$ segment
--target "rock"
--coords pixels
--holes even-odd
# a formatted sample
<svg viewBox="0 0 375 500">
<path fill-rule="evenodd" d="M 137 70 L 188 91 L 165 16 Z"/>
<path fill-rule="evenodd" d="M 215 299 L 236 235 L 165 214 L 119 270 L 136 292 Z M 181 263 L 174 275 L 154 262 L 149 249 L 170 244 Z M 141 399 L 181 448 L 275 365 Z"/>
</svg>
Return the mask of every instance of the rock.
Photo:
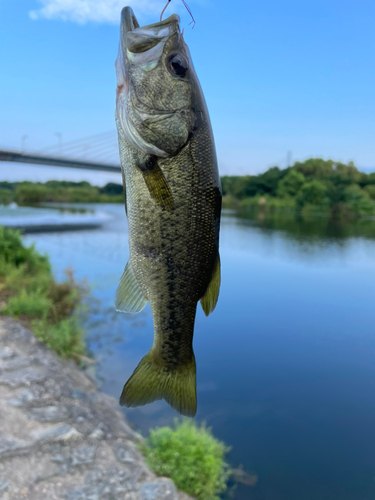
<svg viewBox="0 0 375 500">
<path fill-rule="evenodd" d="M 1 359 L 0 357 L 0 371 L 12 371 L 29 366 L 30 366 L 31 362 L 30 359 L 17 357 L 18 358 L 11 358 Z"/>
<path fill-rule="evenodd" d="M 175 485 L 169 480 L 162 478 L 158 480 L 151 482 L 147 482 L 142 485 L 139 492 L 139 500 L 177 500 L 177 491 Z"/>
<path fill-rule="evenodd" d="M 45 427 L 35 429 L 29 434 L 30 438 L 37 442 L 62 441 L 67 441 L 77 439 L 82 437 L 82 434 L 78 432 L 75 428 L 67 424 L 58 424 Z"/>
<path fill-rule="evenodd" d="M 0 349 L 0 360 L 7 359 L 14 357 L 16 354 L 14 350 L 7 346 L 3 347 L 5 348 Z"/>
<path fill-rule="evenodd" d="M 0 481 L 0 492 L 4 492 L 7 491 L 8 487 L 12 484 L 8 481 Z"/>
<path fill-rule="evenodd" d="M 17 395 L 16 398 L 11 398 L 13 399 L 8 400 L 8 404 L 12 406 L 17 407 L 24 406 L 25 404 L 30 402 L 34 400 L 35 398 L 33 394 L 30 390 L 26 389 L 22 389 Z"/>
<path fill-rule="evenodd" d="M 133 430 L 125 421 L 122 420 L 118 422 L 118 426 L 127 434 L 133 438 L 134 438 L 139 441 L 144 441 L 144 438 L 138 433 Z"/>
<path fill-rule="evenodd" d="M 0 384 L 4 384 L 12 388 L 17 388 L 23 386 L 30 386 L 32 382 L 41 382 L 45 379 L 46 375 L 41 369 L 34 367 L 30 368 L 25 368 L 0 375 Z"/>
<path fill-rule="evenodd" d="M 41 422 L 54 422 L 63 421 L 67 418 L 68 414 L 66 407 L 50 406 L 45 407 L 32 409 L 30 413 L 32 418 Z"/>
<path fill-rule="evenodd" d="M 104 437 L 104 433 L 102 429 L 101 429 L 99 425 L 88 437 L 90 439 L 98 439 L 98 440 L 103 438 Z"/>
<path fill-rule="evenodd" d="M 6 437 L 0 432 L 0 458 L 12 456 L 25 452 L 29 446 L 25 441 L 21 440 L 11 437 Z"/>
<path fill-rule="evenodd" d="M 113 467 L 105 470 L 101 470 L 97 469 L 89 472 L 85 478 L 85 485 L 74 490 L 66 492 L 66 500 L 125 500 L 127 493 L 132 491 L 133 489 L 129 474 L 124 471 L 120 471 Z"/>
<path fill-rule="evenodd" d="M 72 388 L 71 393 L 72 398 L 76 399 L 80 399 L 84 401 L 93 401 L 93 402 L 97 400 L 97 396 L 88 393 L 77 389 L 73 389 Z"/>
<path fill-rule="evenodd" d="M 96 446 L 87 446 L 83 445 L 74 449 L 71 456 L 71 463 L 73 467 L 79 465 L 88 464 L 92 462 L 93 462 L 94 458 L 95 458 Z"/>
<path fill-rule="evenodd" d="M 123 445 L 121 445 L 117 447 L 116 452 L 116 457 L 119 462 L 126 463 L 133 463 L 135 460 L 134 454 L 132 450 L 130 448 Z"/>
</svg>

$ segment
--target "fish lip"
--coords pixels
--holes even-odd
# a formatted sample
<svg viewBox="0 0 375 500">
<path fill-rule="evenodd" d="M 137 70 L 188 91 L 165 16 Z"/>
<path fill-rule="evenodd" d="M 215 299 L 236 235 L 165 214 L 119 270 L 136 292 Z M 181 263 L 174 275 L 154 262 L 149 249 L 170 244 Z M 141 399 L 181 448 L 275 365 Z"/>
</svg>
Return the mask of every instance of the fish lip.
<svg viewBox="0 0 375 500">
<path fill-rule="evenodd" d="M 124 35 L 130 31 L 132 31 L 138 27 L 140 26 L 134 13 L 131 7 L 125 7 L 122 9 L 121 16 L 121 30 L 123 35 Z"/>
<path fill-rule="evenodd" d="M 180 23 L 180 18 L 177 14 L 173 14 L 164 20 L 154 23 L 143 26 L 140 26 L 136 17 L 131 7 L 123 7 L 121 14 L 121 29 L 124 36 L 129 32 L 134 30 L 138 28 L 147 29 L 156 29 L 164 27 L 170 24 L 175 22 Z"/>
</svg>

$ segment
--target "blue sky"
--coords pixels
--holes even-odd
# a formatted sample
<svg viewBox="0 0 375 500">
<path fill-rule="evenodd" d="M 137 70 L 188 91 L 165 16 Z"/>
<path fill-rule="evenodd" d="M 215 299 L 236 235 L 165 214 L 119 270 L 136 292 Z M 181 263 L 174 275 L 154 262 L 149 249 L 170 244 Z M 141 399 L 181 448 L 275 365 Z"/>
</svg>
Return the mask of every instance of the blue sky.
<svg viewBox="0 0 375 500">
<path fill-rule="evenodd" d="M 197 24 L 192 31 L 188 25 L 190 19 L 180 0 L 172 0 L 165 15 L 179 13 L 197 73 L 203 88 L 213 124 L 221 174 L 259 173 L 276 164 L 285 168 L 287 152 L 291 150 L 293 161 L 315 156 L 345 161 L 353 160 L 360 169 L 375 170 L 375 1 L 309 0 L 260 1 L 188 0 Z M 39 149 L 58 143 L 56 132 L 62 133 L 63 142 L 114 130 L 115 84 L 114 62 L 117 51 L 121 6 L 132 5 L 140 24 L 157 22 L 165 0 L 134 0 L 123 3 L 115 0 L 0 0 L 0 146 L 19 149 L 22 135 L 27 134 L 26 147 Z M 117 175 L 43 167 L 0 164 L 0 180 L 85 179 L 100 183 L 119 179 Z"/>
</svg>

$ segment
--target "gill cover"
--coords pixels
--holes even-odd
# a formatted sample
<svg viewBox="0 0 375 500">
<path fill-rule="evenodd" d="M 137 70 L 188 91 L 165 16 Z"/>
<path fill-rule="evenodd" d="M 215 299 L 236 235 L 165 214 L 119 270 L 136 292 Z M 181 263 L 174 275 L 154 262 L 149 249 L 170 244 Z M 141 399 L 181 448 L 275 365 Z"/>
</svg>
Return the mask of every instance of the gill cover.
<svg viewBox="0 0 375 500">
<path fill-rule="evenodd" d="M 163 21 L 140 28 L 131 7 L 125 7 L 122 12 L 118 55 L 115 63 L 117 80 L 116 121 L 119 135 L 135 148 L 145 154 L 160 157 L 168 157 L 176 155 L 186 143 L 195 121 L 195 115 L 191 105 L 192 94 L 190 80 L 185 77 L 186 72 L 180 71 L 179 61 L 183 61 L 188 67 L 190 56 L 179 29 L 179 17 L 175 14 Z"/>
</svg>

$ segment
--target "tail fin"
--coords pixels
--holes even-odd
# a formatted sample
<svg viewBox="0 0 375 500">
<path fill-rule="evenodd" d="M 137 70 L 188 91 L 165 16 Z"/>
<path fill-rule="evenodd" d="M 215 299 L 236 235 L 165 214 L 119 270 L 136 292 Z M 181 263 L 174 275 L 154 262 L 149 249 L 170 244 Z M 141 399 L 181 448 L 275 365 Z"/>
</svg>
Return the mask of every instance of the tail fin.
<svg viewBox="0 0 375 500">
<path fill-rule="evenodd" d="M 141 406 L 152 402 L 156 400 L 163 399 L 180 414 L 192 417 L 196 414 L 196 369 L 194 353 L 190 362 L 174 370 L 168 370 L 155 361 L 151 350 L 141 361 L 124 387 L 120 399 L 120 405 L 124 406 L 133 407 Z"/>
</svg>

